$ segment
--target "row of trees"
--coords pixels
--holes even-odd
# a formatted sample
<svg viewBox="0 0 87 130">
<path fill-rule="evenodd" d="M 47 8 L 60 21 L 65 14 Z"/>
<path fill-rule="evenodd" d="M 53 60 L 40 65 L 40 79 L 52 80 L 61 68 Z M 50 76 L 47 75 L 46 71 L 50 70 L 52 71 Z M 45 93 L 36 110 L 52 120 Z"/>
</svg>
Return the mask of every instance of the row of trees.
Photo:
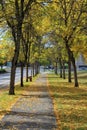
<svg viewBox="0 0 87 130">
<path fill-rule="evenodd" d="M 85 59 L 87 58 L 87 43 L 86 45 L 87 37 L 87 25 L 87 21 L 86 16 L 87 18 L 87 12 L 86 10 L 87 4 L 86 0 L 57 0 L 49 1 L 21 0 L 6 0 L 8 1 L 1 0 L 0 5 L 0 24 L 3 28 L 7 26 L 10 30 L 11 37 L 13 37 L 13 51 L 12 49 L 13 56 L 11 57 L 12 61 L 11 74 L 10 85 L 9 94 L 15 94 L 14 89 L 15 73 L 18 60 L 20 61 L 21 65 L 21 86 L 23 86 L 23 66 L 26 62 L 26 70 L 27 68 L 26 75 L 26 81 L 28 81 L 28 67 L 29 63 L 31 63 L 33 67 L 33 69 L 35 65 L 36 71 L 37 74 L 38 72 L 38 67 L 40 62 L 47 61 L 48 59 L 53 63 L 55 62 L 57 68 L 58 61 L 61 67 L 60 68 L 64 68 L 64 65 L 67 61 L 68 65 L 69 74 L 68 79 L 70 83 L 71 81 L 71 63 L 72 63 L 74 70 L 74 72 L 75 86 L 78 87 L 78 83 L 77 72 L 75 63 L 75 59 L 79 52 L 83 52 Z M 63 70 L 64 77 L 65 79 L 65 74 L 64 69 Z M 62 73 L 60 73 L 60 78 L 62 75 Z M 10 49 L 10 45 L 8 43 L 9 47 Z M 33 75 L 34 73 L 34 69 L 33 70 Z M 57 74 L 57 70 L 56 68 L 56 72 Z"/>
<path fill-rule="evenodd" d="M 10 87 L 9 94 L 14 94 L 14 88 L 15 74 L 17 63 L 19 55 L 19 51 L 21 48 L 21 43 L 24 43 L 25 40 L 25 44 L 24 49 L 26 49 L 25 56 L 26 64 L 28 64 L 27 62 L 29 58 L 26 56 L 29 55 L 29 50 L 29 48 L 28 48 L 30 44 L 29 41 L 30 34 L 29 25 L 30 24 L 28 20 L 29 20 L 28 18 L 31 7 L 31 5 L 32 5 L 34 1 L 30 0 L 26 1 L 22 0 L 17 0 L 13 1 L 15 0 L 10 1 L 8 0 L 6 1 L 2 0 L 1 3 L 1 7 L 0 7 L 2 11 L 1 14 L 2 12 L 2 20 L 6 21 L 5 22 L 5 24 L 7 24 L 11 30 L 11 33 L 13 37 L 14 43 L 14 48 L 15 46 L 14 53 L 12 60 L 11 75 L 10 83 Z M 24 23 L 27 23 L 28 28 L 26 27 Z M 26 36 L 26 41 L 25 39 Z M 26 20 L 27 18 L 27 22 Z M 25 30 L 25 34 L 24 32 Z"/>
<path fill-rule="evenodd" d="M 80 0 L 77 1 L 73 0 L 59 0 L 54 2 L 56 3 L 54 4 L 51 8 L 49 4 L 49 14 L 53 8 L 55 13 L 51 14 L 51 19 L 53 26 L 53 32 L 51 33 L 51 37 L 53 34 L 54 39 L 54 43 L 55 43 L 57 48 L 58 48 L 57 53 L 58 55 L 58 51 L 60 56 L 57 57 L 57 60 L 58 58 L 61 65 L 61 59 L 64 64 L 64 60 L 67 61 L 66 59 L 66 55 L 65 53 L 67 52 L 68 59 L 69 75 L 69 82 L 71 82 L 71 63 L 72 63 L 74 71 L 75 87 L 78 87 L 78 82 L 76 66 L 75 61 L 76 56 L 78 53 L 79 52 L 83 52 L 80 50 L 83 50 L 85 58 L 87 58 L 86 55 L 87 53 L 85 53 L 87 49 L 87 30 L 86 32 L 87 26 L 87 18 L 86 20 L 87 14 L 87 10 L 86 12 L 87 5 L 87 1 L 83 0 L 82 1 Z M 56 38 L 56 42 L 55 40 Z M 57 46 L 58 43 L 58 47 Z"/>
</svg>

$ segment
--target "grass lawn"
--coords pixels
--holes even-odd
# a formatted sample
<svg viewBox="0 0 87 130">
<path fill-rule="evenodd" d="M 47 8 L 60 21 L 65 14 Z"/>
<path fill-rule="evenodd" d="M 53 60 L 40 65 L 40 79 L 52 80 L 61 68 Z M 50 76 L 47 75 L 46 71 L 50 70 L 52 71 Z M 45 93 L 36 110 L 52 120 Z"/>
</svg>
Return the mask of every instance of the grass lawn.
<svg viewBox="0 0 87 130">
<path fill-rule="evenodd" d="M 67 83 L 67 79 L 65 79 L 65 80 L 54 74 L 48 74 L 49 87 L 51 94 L 52 95 L 54 104 L 57 117 L 58 125 L 59 123 L 59 129 L 57 130 L 87 130 L 87 73 L 81 72 L 79 74 L 78 72 L 79 84 L 80 84 L 79 87 L 80 88 L 76 88 L 75 89 L 73 81 L 72 83 Z"/>
<path fill-rule="evenodd" d="M 7 113 L 9 113 L 9 112 L 12 107 L 16 102 L 22 95 L 23 94 L 24 94 L 29 90 L 27 89 L 31 86 L 29 85 L 32 85 L 33 82 L 28 82 L 26 83 L 25 81 L 24 86 L 25 87 L 20 87 L 20 85 L 16 85 L 15 88 L 15 95 L 9 95 L 8 93 L 8 89 L 1 89 L 0 92 L 0 121 L 2 117 Z M 33 81 L 37 78 L 37 77 L 38 76 L 34 77 Z"/>
</svg>

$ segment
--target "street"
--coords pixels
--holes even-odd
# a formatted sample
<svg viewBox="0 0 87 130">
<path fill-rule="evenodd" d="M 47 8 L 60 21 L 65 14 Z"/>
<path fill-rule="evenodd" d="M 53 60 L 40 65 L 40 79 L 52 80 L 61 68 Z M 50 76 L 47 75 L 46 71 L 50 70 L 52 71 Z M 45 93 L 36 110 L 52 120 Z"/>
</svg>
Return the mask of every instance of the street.
<svg viewBox="0 0 87 130">
<path fill-rule="evenodd" d="M 0 74 L 0 88 L 8 87 L 10 82 L 10 72 L 2 74 Z M 17 68 L 16 71 L 15 83 L 21 82 L 20 81 L 20 68 Z M 26 75 L 26 71 L 24 67 L 24 78 Z M 29 67 L 29 77 L 31 75 L 31 71 Z"/>
</svg>

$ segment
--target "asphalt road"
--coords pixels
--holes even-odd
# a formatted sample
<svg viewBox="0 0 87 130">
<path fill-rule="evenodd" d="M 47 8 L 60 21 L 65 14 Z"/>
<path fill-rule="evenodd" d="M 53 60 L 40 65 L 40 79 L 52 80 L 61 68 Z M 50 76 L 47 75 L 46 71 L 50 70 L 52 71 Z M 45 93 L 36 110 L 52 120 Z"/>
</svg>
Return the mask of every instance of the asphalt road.
<svg viewBox="0 0 87 130">
<path fill-rule="evenodd" d="M 1 74 L 0 75 L 0 88 L 3 88 L 9 86 L 10 80 L 10 72 L 7 73 Z M 20 82 L 20 68 L 17 68 L 16 70 L 16 74 L 15 83 Z M 24 68 L 24 78 L 26 75 L 26 70 Z M 29 68 L 29 75 L 31 75 L 31 70 Z"/>
</svg>

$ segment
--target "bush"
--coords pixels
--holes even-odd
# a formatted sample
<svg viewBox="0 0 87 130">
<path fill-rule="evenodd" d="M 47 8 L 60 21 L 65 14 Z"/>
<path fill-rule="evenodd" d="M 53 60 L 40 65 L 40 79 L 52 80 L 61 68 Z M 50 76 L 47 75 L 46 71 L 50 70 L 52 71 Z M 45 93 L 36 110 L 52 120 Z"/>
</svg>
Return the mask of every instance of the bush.
<svg viewBox="0 0 87 130">
<path fill-rule="evenodd" d="M 0 73 L 6 73 L 6 70 L 4 69 L 0 69 Z"/>
</svg>

